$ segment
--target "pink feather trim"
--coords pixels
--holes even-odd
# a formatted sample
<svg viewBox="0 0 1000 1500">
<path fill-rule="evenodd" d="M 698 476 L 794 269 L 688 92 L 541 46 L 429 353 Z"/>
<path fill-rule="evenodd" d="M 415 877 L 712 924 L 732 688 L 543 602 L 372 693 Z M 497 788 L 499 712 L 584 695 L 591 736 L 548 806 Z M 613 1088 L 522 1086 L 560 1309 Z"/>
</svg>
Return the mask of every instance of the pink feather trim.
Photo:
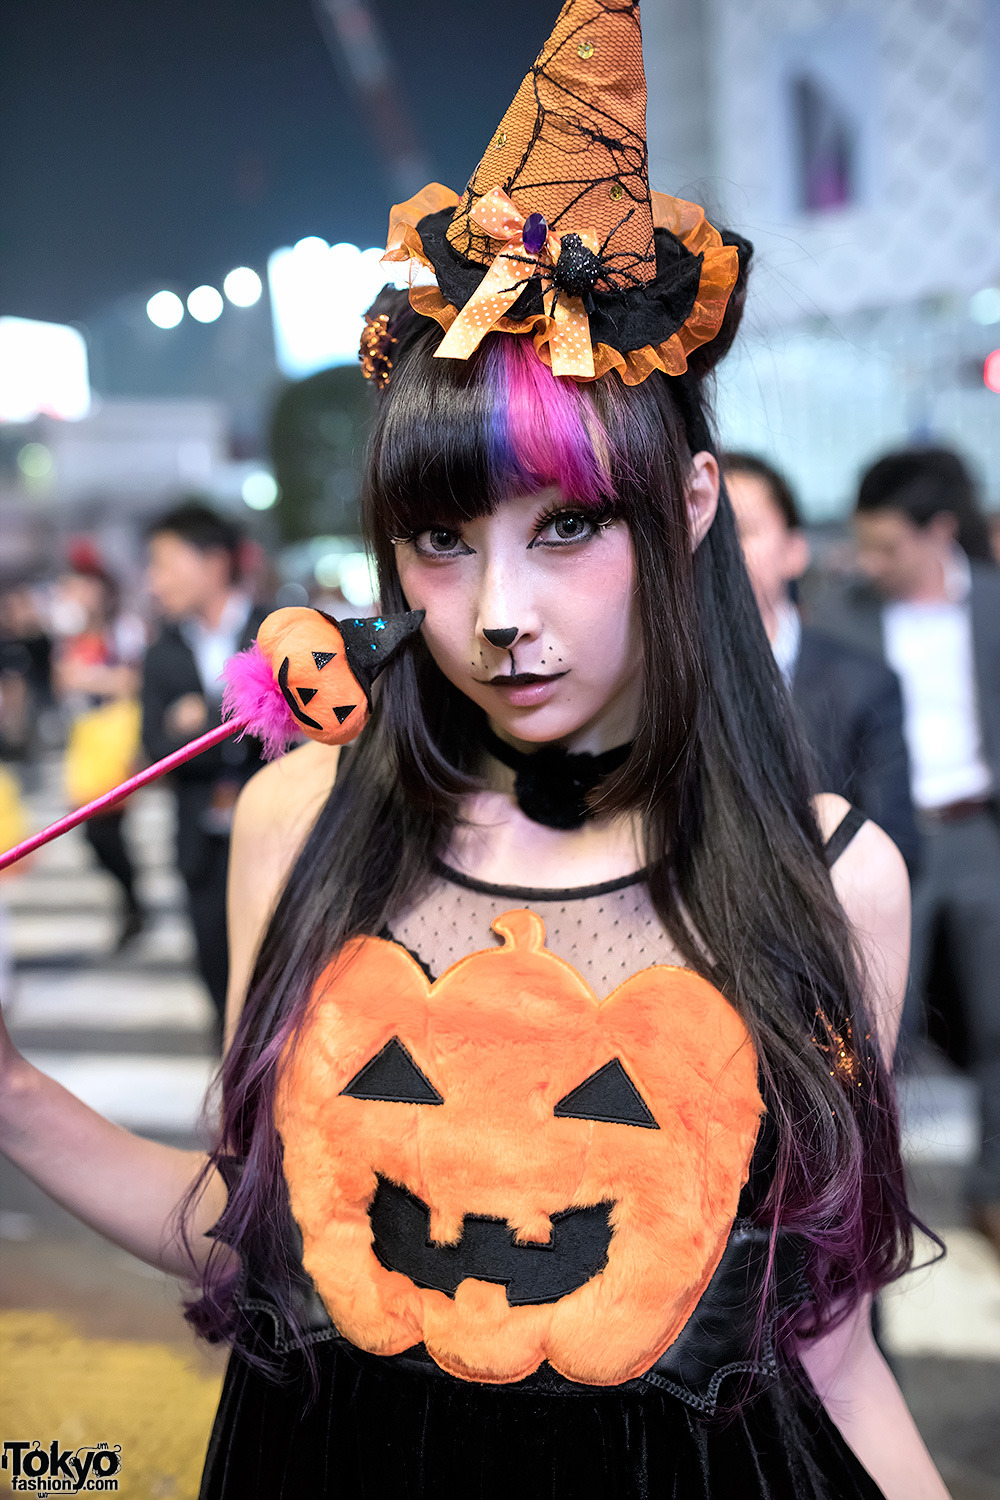
<svg viewBox="0 0 1000 1500">
<path fill-rule="evenodd" d="M 290 742 L 301 737 L 302 731 L 286 702 L 267 659 L 255 641 L 251 647 L 229 658 L 223 672 L 225 687 L 223 699 L 224 718 L 245 721 L 244 733 L 249 732 L 261 740 L 264 757 L 271 760 L 282 754 Z"/>
</svg>

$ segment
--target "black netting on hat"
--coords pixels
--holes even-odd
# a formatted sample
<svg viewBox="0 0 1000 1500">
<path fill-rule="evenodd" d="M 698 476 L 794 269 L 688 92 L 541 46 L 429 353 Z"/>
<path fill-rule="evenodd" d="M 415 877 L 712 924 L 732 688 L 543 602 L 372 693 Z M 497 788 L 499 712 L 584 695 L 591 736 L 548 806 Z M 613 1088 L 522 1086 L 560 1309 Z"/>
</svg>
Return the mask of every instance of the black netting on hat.
<svg viewBox="0 0 1000 1500">
<path fill-rule="evenodd" d="M 490 239 L 471 217 L 473 202 L 495 186 L 544 215 L 550 228 L 561 236 L 582 228 L 593 234 L 602 251 L 606 286 L 623 289 L 651 281 L 655 259 L 645 131 L 646 87 L 642 59 L 638 0 L 579 0 L 564 6 L 552 32 L 519 89 L 452 219 L 451 240 L 458 250 L 484 263 L 492 259 Z"/>
</svg>

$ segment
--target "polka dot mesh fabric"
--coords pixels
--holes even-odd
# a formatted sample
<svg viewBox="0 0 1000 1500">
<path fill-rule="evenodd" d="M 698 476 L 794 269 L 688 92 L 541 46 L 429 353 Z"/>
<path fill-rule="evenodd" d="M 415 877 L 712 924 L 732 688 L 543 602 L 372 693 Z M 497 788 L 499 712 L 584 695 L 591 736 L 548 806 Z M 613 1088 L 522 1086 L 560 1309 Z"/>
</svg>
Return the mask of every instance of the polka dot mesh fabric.
<svg viewBox="0 0 1000 1500">
<path fill-rule="evenodd" d="M 391 936 L 409 950 L 436 979 L 452 964 L 471 953 L 501 944 L 491 929 L 492 920 L 507 911 L 530 906 L 545 922 L 547 948 L 572 964 L 602 999 L 631 975 L 655 964 L 679 965 L 683 961 L 660 923 L 641 874 L 601 885 L 558 891 L 496 886 L 474 880 L 439 865 L 437 879 L 417 904 L 390 924 Z"/>
</svg>

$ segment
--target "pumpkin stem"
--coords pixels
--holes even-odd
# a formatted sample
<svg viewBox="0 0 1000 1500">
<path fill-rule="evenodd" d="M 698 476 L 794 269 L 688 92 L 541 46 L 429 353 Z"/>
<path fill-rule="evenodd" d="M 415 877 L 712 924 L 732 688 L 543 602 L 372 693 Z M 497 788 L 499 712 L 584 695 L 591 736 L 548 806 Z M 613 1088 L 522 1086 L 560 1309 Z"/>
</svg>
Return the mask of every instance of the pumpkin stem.
<svg viewBox="0 0 1000 1500">
<path fill-rule="evenodd" d="M 521 909 L 507 912 L 497 917 L 491 924 L 492 930 L 504 939 L 504 948 L 515 948 L 536 951 L 544 947 L 546 934 L 544 921 L 538 914 L 528 909 Z"/>
</svg>

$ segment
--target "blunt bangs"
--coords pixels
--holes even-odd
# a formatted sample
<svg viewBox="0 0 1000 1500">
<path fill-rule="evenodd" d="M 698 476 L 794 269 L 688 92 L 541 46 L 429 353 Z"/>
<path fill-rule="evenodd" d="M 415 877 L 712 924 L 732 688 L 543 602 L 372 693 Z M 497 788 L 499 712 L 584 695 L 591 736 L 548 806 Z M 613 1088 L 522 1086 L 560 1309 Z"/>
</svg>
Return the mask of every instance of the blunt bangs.
<svg viewBox="0 0 1000 1500">
<path fill-rule="evenodd" d="M 377 421 L 367 485 L 366 518 L 372 541 L 409 536 L 432 524 L 460 524 L 492 513 L 506 499 L 558 485 L 567 500 L 593 508 L 615 500 L 607 434 L 589 398 L 575 382 L 557 378 L 539 360 L 525 335 L 492 335 L 469 361 L 435 360 L 431 379 L 419 360 L 399 361 L 391 395 Z"/>
</svg>

